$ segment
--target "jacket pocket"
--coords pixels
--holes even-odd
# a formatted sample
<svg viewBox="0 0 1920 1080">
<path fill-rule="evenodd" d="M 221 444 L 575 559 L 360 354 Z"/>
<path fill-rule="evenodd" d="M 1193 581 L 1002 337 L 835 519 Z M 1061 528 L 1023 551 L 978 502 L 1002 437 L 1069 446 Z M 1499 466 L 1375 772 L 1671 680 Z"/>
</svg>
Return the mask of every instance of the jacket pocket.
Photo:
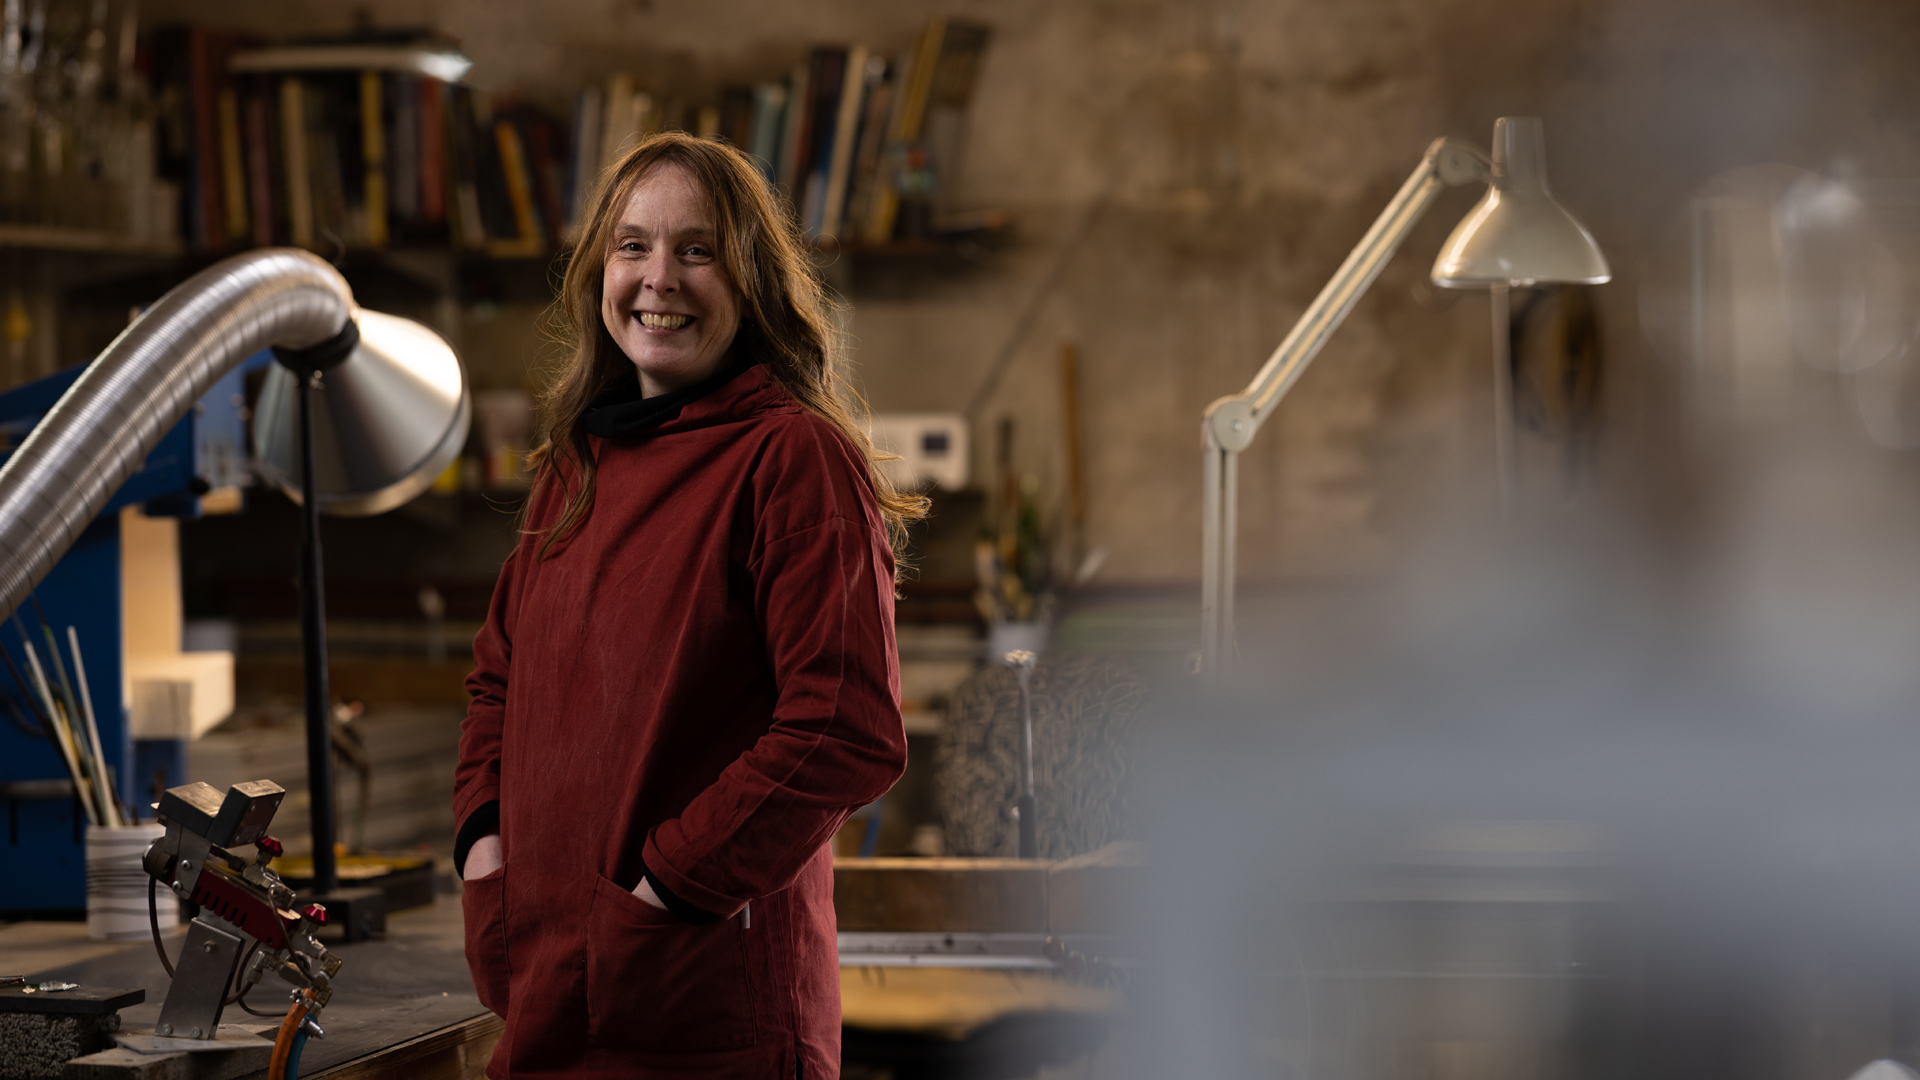
<svg viewBox="0 0 1920 1080">
<path fill-rule="evenodd" d="M 462 897 L 466 957 L 477 996 L 488 1009 L 503 1017 L 507 1014 L 510 970 L 504 920 L 505 895 L 505 868 L 499 872 L 464 882 Z"/>
<path fill-rule="evenodd" d="M 724 919 L 700 926 L 687 925 L 603 877 L 596 877 L 587 926 L 586 967 L 589 1040 L 595 1046 L 652 1050 L 685 1051 L 730 1049 L 751 1045 L 757 1037 L 753 991 L 748 978 L 743 933 L 738 919 Z"/>
</svg>

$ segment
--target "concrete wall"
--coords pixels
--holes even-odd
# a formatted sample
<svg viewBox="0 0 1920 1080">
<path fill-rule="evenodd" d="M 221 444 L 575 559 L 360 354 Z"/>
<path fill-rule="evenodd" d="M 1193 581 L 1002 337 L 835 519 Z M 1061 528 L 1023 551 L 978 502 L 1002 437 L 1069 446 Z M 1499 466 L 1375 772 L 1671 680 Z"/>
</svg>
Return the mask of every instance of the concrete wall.
<svg viewBox="0 0 1920 1080">
<path fill-rule="evenodd" d="M 984 475 L 998 417 L 1016 419 L 1019 462 L 1059 505 L 1063 473 L 1056 350 L 1068 339 L 1081 348 L 1090 459 L 1088 545 L 1111 549 L 1103 579 L 1138 583 L 1188 580 L 1198 575 L 1199 415 L 1210 400 L 1244 385 L 1436 135 L 1453 134 L 1485 145 L 1499 114 L 1543 115 L 1555 188 L 1598 236 L 1618 275 L 1600 294 L 1608 372 L 1599 486 L 1660 517 L 1686 509 L 1687 446 L 1673 435 L 1680 372 L 1641 333 L 1642 286 L 1670 269 L 1689 191 L 1721 170 L 1765 161 L 1912 175 L 1916 14 L 1900 4 L 1610 0 L 1227 0 L 1223 2 L 967 0 L 961 2 L 690 0 L 390 0 L 373 8 L 380 24 L 430 24 L 464 41 L 479 85 L 565 104 L 580 81 L 623 69 L 694 96 L 725 81 L 775 78 L 815 42 L 856 40 L 897 51 L 934 10 L 981 19 L 997 29 L 974 111 L 962 201 L 1014 212 L 1019 241 L 979 270 L 919 273 L 894 284 L 855 274 L 849 325 L 860 383 L 875 410 L 953 410 L 973 397 L 1044 281 L 1059 277 L 976 416 L 976 475 Z M 1432 254 L 1477 193 L 1448 192 L 1243 459 L 1243 575 L 1254 580 L 1328 579 L 1375 572 L 1423 534 L 1437 505 L 1491 495 L 1489 333 L 1483 296 L 1435 296 L 1422 285 Z M 156 0 L 148 19 L 189 18 L 281 35 L 345 29 L 353 9 L 318 1 Z M 1534 490 L 1564 490 L 1553 446 L 1530 445 L 1526 466 Z"/>
</svg>

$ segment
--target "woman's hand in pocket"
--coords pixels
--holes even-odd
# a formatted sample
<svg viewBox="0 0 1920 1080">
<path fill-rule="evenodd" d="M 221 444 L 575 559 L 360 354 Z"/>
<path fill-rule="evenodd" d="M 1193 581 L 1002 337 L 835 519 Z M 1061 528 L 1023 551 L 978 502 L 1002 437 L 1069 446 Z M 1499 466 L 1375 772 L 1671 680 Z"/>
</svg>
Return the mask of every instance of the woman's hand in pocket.
<svg viewBox="0 0 1920 1080">
<path fill-rule="evenodd" d="M 500 836 L 496 833 L 485 836 L 474 842 L 468 853 L 461 875 L 462 879 L 469 881 L 490 876 L 504 868 L 503 848 Z"/>
</svg>

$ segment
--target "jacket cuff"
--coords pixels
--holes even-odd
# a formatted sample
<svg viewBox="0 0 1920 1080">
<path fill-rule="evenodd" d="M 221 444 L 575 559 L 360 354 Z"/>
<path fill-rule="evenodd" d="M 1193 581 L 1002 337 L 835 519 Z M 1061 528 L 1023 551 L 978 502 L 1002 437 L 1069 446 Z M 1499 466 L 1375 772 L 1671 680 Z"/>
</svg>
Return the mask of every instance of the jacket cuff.
<svg viewBox="0 0 1920 1080">
<path fill-rule="evenodd" d="M 498 780 L 497 776 L 479 778 L 465 789 L 457 791 L 453 800 L 453 809 L 456 822 L 464 824 L 466 819 L 488 803 L 497 803 L 500 797 Z"/>
<path fill-rule="evenodd" d="M 667 890 L 661 896 L 664 903 L 668 894 L 700 911 L 718 918 L 731 918 L 744 907 L 743 901 L 715 892 L 691 880 L 677 870 L 657 845 L 658 827 L 648 836 L 642 851 L 642 861 L 648 879 L 659 893 L 663 883 Z"/>
<path fill-rule="evenodd" d="M 468 815 L 457 831 L 454 853 L 454 866 L 456 873 L 464 880 L 464 867 L 467 857 L 475 843 L 488 835 L 497 834 L 500 830 L 500 809 L 498 800 L 481 804 Z"/>
<path fill-rule="evenodd" d="M 651 886 L 655 894 L 665 905 L 669 911 L 682 921 L 692 925 L 703 925 L 716 921 L 717 916 L 688 902 L 675 893 L 656 876 L 643 862 L 641 869 L 645 879 Z"/>
</svg>

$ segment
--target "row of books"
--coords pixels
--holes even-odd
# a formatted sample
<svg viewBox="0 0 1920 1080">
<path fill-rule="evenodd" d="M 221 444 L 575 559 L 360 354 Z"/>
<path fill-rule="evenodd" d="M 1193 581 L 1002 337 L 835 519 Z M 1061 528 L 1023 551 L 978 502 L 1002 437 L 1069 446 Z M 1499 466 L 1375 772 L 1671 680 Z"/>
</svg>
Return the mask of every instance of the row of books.
<svg viewBox="0 0 1920 1080">
<path fill-rule="evenodd" d="M 818 46 L 784 80 L 725 88 L 719 102 L 698 110 L 691 127 L 697 135 L 724 138 L 753 155 L 768 178 L 786 193 L 808 238 L 823 245 L 871 244 L 932 235 L 939 215 L 950 208 L 964 148 L 965 117 L 990 35 L 987 26 L 935 16 L 908 50 L 890 58 L 859 46 Z M 568 219 L 578 220 L 600 174 L 639 139 L 658 130 L 688 126 L 682 106 L 638 88 L 630 75 L 618 75 L 580 92 L 575 115 Z"/>
<path fill-rule="evenodd" d="M 153 88 L 155 177 L 161 191 L 179 194 L 179 228 L 191 248 L 205 252 L 286 243 L 328 253 L 343 249 L 442 245 L 503 255 L 542 253 L 568 240 L 602 172 L 641 137 L 674 128 L 730 141 L 755 156 L 769 181 L 783 190 L 809 239 L 826 246 L 931 236 L 951 213 L 964 147 L 965 119 L 990 35 L 983 24 L 935 17 L 903 53 L 886 57 L 859 46 L 814 47 L 784 80 L 725 88 L 718 102 L 690 111 L 677 99 L 642 89 L 632 75 L 617 75 L 580 93 L 571 128 L 531 104 L 492 97 L 458 83 L 458 69 L 394 62 L 406 49 L 346 45 L 263 50 L 255 39 L 201 27 L 162 27 L 145 54 Z"/>
<path fill-rule="evenodd" d="M 340 50 L 338 67 L 294 72 L 272 71 L 273 56 L 243 37 L 197 27 L 169 27 L 156 32 L 151 53 L 158 126 L 157 170 L 182 193 L 181 228 L 193 249 L 210 252 L 257 245 L 290 244 L 322 251 L 401 244 L 444 245 L 505 255 L 543 253 L 566 229 L 565 193 L 571 186 L 564 124 L 526 104 L 497 100 L 452 81 L 417 71 L 351 67 L 353 50 Z M 360 49 L 360 55 L 384 61 L 391 55 Z"/>
</svg>

